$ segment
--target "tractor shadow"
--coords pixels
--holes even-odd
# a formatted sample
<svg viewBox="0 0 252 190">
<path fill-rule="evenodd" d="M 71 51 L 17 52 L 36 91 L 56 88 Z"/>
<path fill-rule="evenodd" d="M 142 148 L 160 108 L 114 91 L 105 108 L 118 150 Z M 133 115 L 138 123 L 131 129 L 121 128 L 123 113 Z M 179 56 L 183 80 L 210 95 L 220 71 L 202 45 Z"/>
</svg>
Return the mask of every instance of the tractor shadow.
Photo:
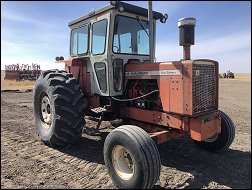
<svg viewBox="0 0 252 190">
<path fill-rule="evenodd" d="M 103 147 L 105 139 L 109 132 L 105 132 L 101 131 L 98 135 L 92 135 L 94 136 L 83 134 L 82 133 L 82 137 L 75 142 L 67 146 L 62 148 L 58 148 L 58 151 L 76 157 L 80 159 L 105 165 L 103 157 Z"/>
<path fill-rule="evenodd" d="M 179 184 L 177 188 L 182 187 L 182 186 L 186 189 L 199 189 L 204 187 L 213 188 L 221 188 L 216 186 L 216 182 L 217 183 L 222 186 L 225 186 L 236 189 L 244 188 L 249 189 L 251 188 L 251 153 L 237 150 L 229 149 L 225 151 L 218 153 L 214 153 L 203 150 L 199 148 L 195 144 L 189 137 L 184 137 L 157 146 L 160 154 L 162 166 L 169 167 L 164 170 L 170 169 L 168 168 L 179 170 L 179 171 L 188 173 L 192 177 L 188 177 L 182 184 L 180 182 L 184 179 L 180 179 Z M 156 186 L 157 189 L 162 188 L 164 187 Z M 170 176 L 172 181 L 174 178 L 174 176 Z"/>
<path fill-rule="evenodd" d="M 174 188 L 197 189 L 214 186 L 216 189 L 216 182 L 223 187 L 223 185 L 232 188 L 242 188 L 251 189 L 251 153 L 230 149 L 221 153 L 212 153 L 200 149 L 187 137 L 183 137 L 157 146 L 160 154 L 162 169 L 160 178 L 168 173 L 167 179 L 170 178 L 166 182 L 170 189 L 170 184 L 177 183 L 173 181 L 175 175 L 167 171 L 172 170 L 180 171 L 178 175 L 182 177 L 181 172 L 186 173 L 185 175 L 191 176 L 191 177 L 180 179 Z M 98 136 L 84 136 L 74 143 L 68 146 L 58 150 L 69 155 L 77 157 L 80 159 L 105 165 L 103 158 L 103 147 L 105 139 L 109 132 L 102 131 Z M 165 189 L 162 184 L 154 186 L 155 189 Z"/>
</svg>

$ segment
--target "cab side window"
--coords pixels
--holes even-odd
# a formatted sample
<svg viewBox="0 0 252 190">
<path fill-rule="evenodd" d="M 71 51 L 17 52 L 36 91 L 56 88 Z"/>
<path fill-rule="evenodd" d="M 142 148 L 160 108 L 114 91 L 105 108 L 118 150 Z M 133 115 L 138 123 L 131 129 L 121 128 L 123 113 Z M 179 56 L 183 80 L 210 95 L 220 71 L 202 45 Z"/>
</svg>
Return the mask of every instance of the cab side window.
<svg viewBox="0 0 252 190">
<path fill-rule="evenodd" d="M 92 28 L 92 54 L 95 55 L 103 54 L 105 51 L 106 38 L 107 24 L 107 20 L 103 19 L 105 20 L 103 20 L 93 23 Z"/>
<path fill-rule="evenodd" d="M 71 56 L 83 55 L 87 54 L 88 50 L 88 40 L 89 38 L 88 25 L 85 25 L 78 28 L 73 29 L 71 33 L 71 45 L 70 52 Z"/>
</svg>

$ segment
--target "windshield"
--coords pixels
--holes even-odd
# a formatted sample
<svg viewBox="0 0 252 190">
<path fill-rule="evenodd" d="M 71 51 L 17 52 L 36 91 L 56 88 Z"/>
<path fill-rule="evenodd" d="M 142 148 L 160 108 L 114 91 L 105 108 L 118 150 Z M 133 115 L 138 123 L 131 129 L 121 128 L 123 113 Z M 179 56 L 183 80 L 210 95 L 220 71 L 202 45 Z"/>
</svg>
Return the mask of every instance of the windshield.
<svg viewBox="0 0 252 190">
<path fill-rule="evenodd" d="M 148 37 L 149 29 L 148 22 L 146 21 L 141 20 L 119 15 L 117 15 L 115 21 L 114 33 L 113 38 L 113 52 L 115 53 L 132 54 L 145 55 L 149 55 L 149 35 Z"/>
</svg>

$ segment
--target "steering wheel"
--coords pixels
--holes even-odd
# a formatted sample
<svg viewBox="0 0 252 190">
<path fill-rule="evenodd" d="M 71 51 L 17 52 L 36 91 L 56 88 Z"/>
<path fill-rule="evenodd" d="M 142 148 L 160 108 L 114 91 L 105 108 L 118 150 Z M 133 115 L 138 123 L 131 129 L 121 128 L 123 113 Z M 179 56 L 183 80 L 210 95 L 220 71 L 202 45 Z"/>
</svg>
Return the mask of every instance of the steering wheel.
<svg viewBox="0 0 252 190">
<path fill-rule="evenodd" d="M 117 53 L 119 53 L 119 47 L 114 45 L 113 46 L 113 51 L 115 46 L 115 48 L 117 48 L 116 54 Z"/>
</svg>

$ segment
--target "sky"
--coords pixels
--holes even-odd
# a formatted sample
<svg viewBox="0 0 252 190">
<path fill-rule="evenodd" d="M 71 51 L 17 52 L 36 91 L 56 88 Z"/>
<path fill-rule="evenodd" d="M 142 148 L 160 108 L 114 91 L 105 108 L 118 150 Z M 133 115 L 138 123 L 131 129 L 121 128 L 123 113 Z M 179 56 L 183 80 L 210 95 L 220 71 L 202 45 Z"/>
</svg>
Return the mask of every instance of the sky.
<svg viewBox="0 0 252 190">
<path fill-rule="evenodd" d="M 212 59 L 219 62 L 219 72 L 222 73 L 230 69 L 234 73 L 251 73 L 251 1 L 153 1 L 153 10 L 168 14 L 167 22 L 163 24 L 158 21 L 156 32 L 156 54 L 157 61 L 174 61 L 182 59 L 182 48 L 179 44 L 179 32 L 177 24 L 178 19 L 188 17 L 192 17 L 196 18 L 195 36 L 195 45 L 191 47 L 191 59 Z M 4 65 L 13 64 L 30 64 L 35 63 L 40 64 L 42 70 L 58 68 L 58 69 L 64 69 L 62 64 L 55 63 L 55 56 L 63 56 L 66 60 L 69 56 L 69 42 L 70 30 L 67 24 L 71 21 L 89 13 L 92 9 L 96 10 L 109 4 L 109 1 L 49 1 L 45 2 L 41 1 L 1 1 L 1 70 L 4 70 Z M 148 8 L 148 1 L 124 1 L 124 2 L 143 7 Z"/>
</svg>

